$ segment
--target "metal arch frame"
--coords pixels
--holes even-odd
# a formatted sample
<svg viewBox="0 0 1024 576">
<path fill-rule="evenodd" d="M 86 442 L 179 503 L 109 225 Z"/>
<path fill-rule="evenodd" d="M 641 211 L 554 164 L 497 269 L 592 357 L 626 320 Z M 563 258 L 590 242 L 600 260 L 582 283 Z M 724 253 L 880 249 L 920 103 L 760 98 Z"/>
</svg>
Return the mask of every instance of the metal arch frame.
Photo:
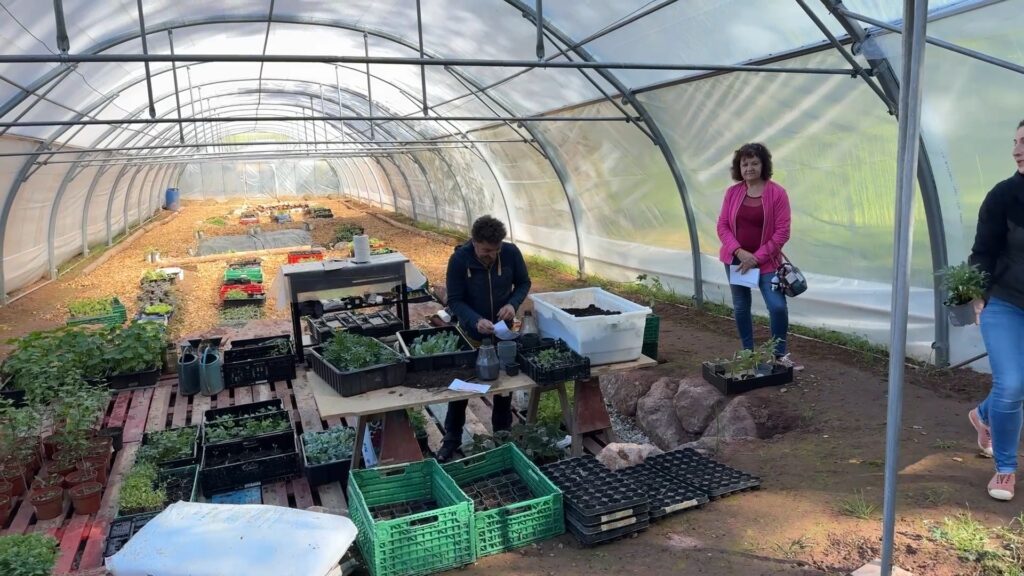
<svg viewBox="0 0 1024 576">
<path fill-rule="evenodd" d="M 691 245 L 691 254 L 693 261 L 694 287 L 694 299 L 698 306 L 703 305 L 703 281 L 700 245 L 694 213 L 685 181 L 676 161 L 672 150 L 657 124 L 646 108 L 618 78 L 612 70 L 599 68 L 595 71 L 614 87 L 640 116 L 662 154 L 675 182 L 685 214 Z M 580 58 L 588 62 L 597 62 L 586 48 L 581 46 L 568 35 L 541 16 L 539 25 L 565 45 Z M 538 16 L 536 11 L 521 0 L 505 0 L 508 4 L 521 11 L 526 18 L 534 23 L 538 23 Z M 587 76 L 584 70 L 580 68 L 580 73 Z"/>
<path fill-rule="evenodd" d="M 499 191 L 506 214 L 506 219 L 509 235 L 510 242 L 515 242 L 514 228 L 506 196 L 501 185 L 501 181 L 494 172 L 489 161 L 482 158 L 480 159 L 487 168 Z M 440 150 L 438 153 L 442 153 Z"/>
<path fill-rule="evenodd" d="M 367 202 L 372 202 L 372 192 L 370 183 L 365 173 L 359 165 L 355 162 L 356 158 L 349 158 L 346 160 L 352 160 L 349 164 L 350 169 L 357 175 L 359 180 L 361 181 L 366 194 L 366 198 Z M 379 189 L 378 191 L 378 198 L 379 196 Z"/>
<path fill-rule="evenodd" d="M 377 157 L 372 156 L 368 158 L 372 159 L 386 179 L 392 195 L 393 203 L 396 212 L 398 211 L 397 192 L 389 174 L 383 165 Z"/>
<path fill-rule="evenodd" d="M 917 169 L 917 178 L 924 208 L 929 239 L 933 272 L 938 272 L 948 266 L 949 260 L 947 240 L 942 212 L 941 200 L 938 190 L 933 167 L 923 134 L 919 137 L 919 151 Z M 940 367 L 949 365 L 950 346 L 948 317 L 944 310 L 945 292 L 941 278 L 933 273 L 934 313 L 935 340 L 932 347 L 935 351 L 935 364 Z M 869 64 L 874 68 L 881 87 L 888 97 L 895 102 L 899 100 L 900 87 L 899 82 L 887 57 L 868 58 Z M 856 43 L 861 44 L 870 38 L 860 24 L 846 16 L 842 0 L 821 0 L 827 9 Z"/>
<path fill-rule="evenodd" d="M 575 193 L 574 186 L 569 182 L 567 173 L 561 163 L 550 154 L 551 145 L 546 140 L 538 139 L 538 133 L 526 122 L 523 126 L 540 148 L 543 156 L 549 163 L 560 181 L 572 219 L 577 242 L 578 269 L 581 276 L 584 272 L 585 266 L 576 210 L 571 199 L 570 189 Z M 323 26 L 363 33 L 398 44 L 412 50 L 417 50 L 418 46 L 405 39 L 387 32 L 353 24 L 327 19 L 282 17 L 276 16 L 268 21 L 274 23 Z M 187 27 L 217 24 L 267 23 L 268 18 L 255 16 L 235 17 L 218 17 L 164 22 L 147 27 L 147 35 Z M 140 32 L 128 32 L 97 43 L 81 52 L 87 54 L 101 52 L 126 42 L 139 38 Z M 477 92 L 481 89 L 481 84 L 462 73 L 456 74 L 454 70 L 446 68 L 457 80 L 470 84 Z M 0 118 L 26 97 L 22 95 L 14 97 L 6 103 L 0 106 Z M 55 74 L 50 71 L 28 87 L 35 90 L 49 82 Z M 488 95 L 489 99 L 507 111 L 511 110 L 492 95 Z M 479 92 L 473 95 L 487 107 L 487 103 Z M 487 158 L 482 158 L 494 175 L 494 170 Z M 432 52 L 424 51 L 424 55 L 433 58 L 437 58 Z M 506 211 L 512 219 L 507 207 L 507 199 L 503 198 L 506 205 Z M 504 190 L 500 185 L 500 179 L 496 179 L 504 196 Z M 0 245 L 0 257 L 2 257 L 2 245 Z"/>
<path fill-rule="evenodd" d="M 464 189 L 447 160 L 439 155 L 436 150 L 432 153 L 439 157 L 440 161 L 447 169 L 451 176 L 453 181 L 457 187 L 462 200 L 463 207 L 467 220 L 467 230 L 471 230 L 472 226 L 471 216 L 469 212 L 468 205 L 466 201 Z M 414 156 L 420 152 L 410 152 L 409 154 Z M 430 154 L 430 152 L 426 152 L 425 153 Z"/>
<path fill-rule="evenodd" d="M 402 179 L 405 184 L 406 190 L 409 196 L 411 206 L 413 214 L 412 216 L 414 220 L 418 220 L 418 212 L 416 208 L 416 201 L 407 177 L 402 169 L 394 159 L 390 156 L 383 157 L 394 166 L 397 170 Z M 396 197 L 396 213 L 398 210 L 397 195 Z M 390 173 L 388 176 L 390 181 Z"/>
<path fill-rule="evenodd" d="M 376 172 L 364 156 L 363 158 L 357 158 L 357 160 L 361 160 L 365 167 L 365 171 L 369 172 L 377 189 L 378 195 L 378 206 L 382 208 L 383 206 L 384 191 L 379 178 Z"/>
<path fill-rule="evenodd" d="M 398 154 L 398 156 L 408 156 L 411 161 L 416 164 L 420 171 L 426 184 L 434 205 L 435 220 L 439 226 L 443 222 L 439 215 L 437 201 L 437 197 L 432 184 L 425 168 L 422 164 L 419 159 L 414 156 L 410 153 Z"/>
</svg>

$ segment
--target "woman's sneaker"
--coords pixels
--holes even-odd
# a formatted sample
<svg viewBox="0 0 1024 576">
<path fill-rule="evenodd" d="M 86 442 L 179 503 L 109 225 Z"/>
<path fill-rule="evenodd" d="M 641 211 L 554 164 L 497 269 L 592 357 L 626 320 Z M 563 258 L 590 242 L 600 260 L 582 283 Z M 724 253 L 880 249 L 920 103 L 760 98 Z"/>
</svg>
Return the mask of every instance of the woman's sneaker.
<svg viewBox="0 0 1024 576">
<path fill-rule="evenodd" d="M 791 368 L 795 371 L 802 371 L 805 367 L 791 359 L 790 354 L 786 354 L 786 355 L 776 358 L 776 363 L 787 368 Z"/>
<path fill-rule="evenodd" d="M 992 498 L 1003 501 L 1008 501 L 1012 499 L 1014 495 L 1015 473 L 997 473 L 988 484 L 988 493 Z"/>
<path fill-rule="evenodd" d="M 981 420 L 976 407 L 969 412 L 969 421 L 975 429 L 977 433 L 977 443 L 979 447 L 981 455 L 989 458 L 993 457 L 992 439 L 989 427 L 984 424 Z"/>
</svg>

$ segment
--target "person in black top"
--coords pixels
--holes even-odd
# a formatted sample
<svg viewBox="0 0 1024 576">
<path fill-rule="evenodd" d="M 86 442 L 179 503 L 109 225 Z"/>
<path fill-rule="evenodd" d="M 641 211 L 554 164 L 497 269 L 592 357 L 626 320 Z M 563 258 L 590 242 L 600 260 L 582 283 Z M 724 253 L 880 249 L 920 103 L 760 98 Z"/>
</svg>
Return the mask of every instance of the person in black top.
<svg viewBox="0 0 1024 576">
<path fill-rule="evenodd" d="M 470 241 L 457 247 L 449 260 L 446 275 L 447 305 L 468 337 L 478 342 L 494 334 L 494 323 L 503 320 L 511 323 L 530 290 L 531 282 L 522 253 L 514 244 L 504 242 L 506 229 L 503 223 L 489 215 L 478 217 L 472 227 Z M 449 460 L 460 446 L 468 400 L 449 402 L 445 423 L 445 437 L 436 458 L 442 462 Z M 512 421 L 511 395 L 493 396 L 492 427 L 495 431 L 510 429 Z"/>
<path fill-rule="evenodd" d="M 992 372 L 992 389 L 983 402 L 969 413 L 969 418 L 978 435 L 978 442 L 983 454 L 995 458 L 995 474 L 988 486 L 988 492 L 994 499 L 1011 500 L 1014 494 L 1017 453 L 1024 417 L 1024 121 L 1020 121 L 1015 134 L 1013 156 L 1018 169 L 1013 176 L 997 184 L 987 195 L 980 209 L 976 235 L 969 261 L 987 275 L 986 299 L 975 302 L 975 308 L 980 311 L 979 321 Z"/>
</svg>

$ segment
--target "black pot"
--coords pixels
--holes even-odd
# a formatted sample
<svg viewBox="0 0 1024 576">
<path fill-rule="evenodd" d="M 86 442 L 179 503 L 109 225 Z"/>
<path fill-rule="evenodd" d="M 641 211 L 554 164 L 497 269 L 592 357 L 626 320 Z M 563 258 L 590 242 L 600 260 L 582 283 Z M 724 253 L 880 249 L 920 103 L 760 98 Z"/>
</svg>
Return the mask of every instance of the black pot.
<svg viewBox="0 0 1024 576">
<path fill-rule="evenodd" d="M 520 371 L 520 365 L 515 362 L 511 362 L 506 364 L 505 369 L 507 376 L 514 377 L 518 375 Z"/>
<path fill-rule="evenodd" d="M 97 435 L 101 437 L 111 437 L 113 442 L 113 449 L 115 452 L 121 450 L 123 445 L 123 427 L 117 426 L 112 427 L 106 427 L 99 430 Z"/>
<path fill-rule="evenodd" d="M 427 433 L 416 434 L 416 439 L 422 454 L 426 456 L 433 457 L 433 453 L 429 446 Z"/>
</svg>

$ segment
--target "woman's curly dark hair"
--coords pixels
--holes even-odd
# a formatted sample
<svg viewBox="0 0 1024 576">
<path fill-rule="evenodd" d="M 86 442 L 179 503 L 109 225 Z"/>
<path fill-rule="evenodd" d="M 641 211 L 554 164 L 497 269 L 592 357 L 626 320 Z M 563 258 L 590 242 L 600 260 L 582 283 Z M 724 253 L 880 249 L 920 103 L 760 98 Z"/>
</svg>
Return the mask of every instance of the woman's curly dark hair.
<svg viewBox="0 0 1024 576">
<path fill-rule="evenodd" d="M 767 147 L 760 143 L 748 143 L 743 145 L 734 152 L 731 169 L 731 175 L 733 180 L 738 182 L 743 180 L 740 170 L 741 159 L 746 158 L 758 158 L 762 164 L 762 171 L 761 178 L 764 180 L 769 180 L 773 173 L 772 157 L 770 152 Z"/>
<path fill-rule="evenodd" d="M 504 224 L 499 220 L 489 215 L 485 215 L 480 217 L 473 223 L 471 231 L 471 238 L 478 242 L 484 242 L 490 244 L 500 244 L 505 238 L 507 233 Z"/>
</svg>

